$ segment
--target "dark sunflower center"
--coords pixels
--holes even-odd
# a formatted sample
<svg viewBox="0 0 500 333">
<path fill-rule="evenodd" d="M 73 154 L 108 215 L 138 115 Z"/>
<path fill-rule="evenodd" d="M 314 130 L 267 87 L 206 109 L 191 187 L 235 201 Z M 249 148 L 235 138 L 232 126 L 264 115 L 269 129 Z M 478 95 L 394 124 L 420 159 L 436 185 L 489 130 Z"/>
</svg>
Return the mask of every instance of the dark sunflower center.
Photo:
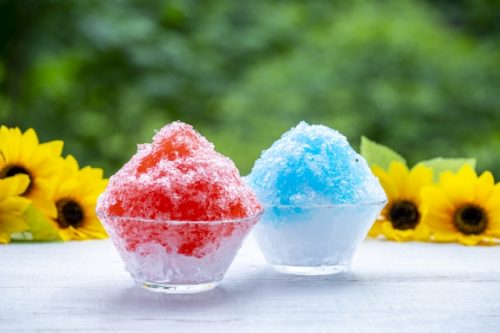
<svg viewBox="0 0 500 333">
<path fill-rule="evenodd" d="M 487 217 L 483 209 L 477 206 L 473 205 L 465 205 L 457 210 L 454 217 L 454 224 L 457 229 L 464 234 L 468 235 L 473 234 L 480 234 L 486 229 L 487 225 Z"/>
<path fill-rule="evenodd" d="M 409 201 L 402 201 L 396 202 L 391 206 L 389 213 L 390 222 L 393 224 L 393 228 L 401 230 L 414 229 L 417 225 L 420 219 L 420 214 L 415 204 Z"/>
<path fill-rule="evenodd" d="M 68 228 L 70 225 L 76 228 L 82 225 L 84 218 L 84 213 L 82 208 L 76 201 L 66 199 L 62 199 L 56 203 L 58 214 L 57 221 L 61 228 Z"/>
<path fill-rule="evenodd" d="M 14 176 L 20 174 L 24 174 L 28 176 L 29 178 L 29 184 L 27 188 L 22 194 L 23 195 L 27 194 L 31 191 L 33 183 L 33 180 L 31 174 L 23 167 L 13 165 L 15 166 L 8 166 L 3 169 L 0 173 L 0 178 L 6 178 Z"/>
</svg>

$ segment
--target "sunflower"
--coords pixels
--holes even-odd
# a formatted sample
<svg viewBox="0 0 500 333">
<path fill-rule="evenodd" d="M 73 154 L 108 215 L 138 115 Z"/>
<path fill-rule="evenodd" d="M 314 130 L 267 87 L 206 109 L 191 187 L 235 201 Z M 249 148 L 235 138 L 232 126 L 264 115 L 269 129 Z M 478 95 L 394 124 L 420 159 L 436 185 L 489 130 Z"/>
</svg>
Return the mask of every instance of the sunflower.
<svg viewBox="0 0 500 333">
<path fill-rule="evenodd" d="M 87 167 L 80 169 L 76 160 L 70 154 L 64 161 L 62 170 L 60 174 L 54 190 L 53 201 L 57 209 L 57 216 L 52 220 L 54 224 L 58 229 L 63 240 L 73 240 L 100 239 L 107 238 L 107 234 L 100 223 L 95 213 L 96 202 L 99 194 L 103 191 L 107 184 L 107 180 L 103 178 L 103 173 L 102 169 Z"/>
<path fill-rule="evenodd" d="M 465 165 L 456 174 L 448 171 L 441 174 L 439 184 L 435 186 L 428 187 L 423 190 L 424 202 L 428 209 L 428 214 L 424 217 L 423 222 L 431 231 L 434 240 L 440 242 L 450 242 L 457 241 L 465 245 L 488 244 L 495 244 L 500 236 L 500 183 L 495 185 L 493 175 L 486 170 L 479 178 L 471 166 Z"/>
<path fill-rule="evenodd" d="M 63 148 L 63 142 L 58 140 L 40 144 L 36 133 L 33 129 L 29 129 L 23 134 L 19 128 L 8 128 L 2 125 L 0 128 L 0 179 L 5 179 L 22 173 L 28 177 L 28 185 L 21 195 L 31 200 L 34 207 L 40 211 L 48 217 L 55 217 L 57 213 L 56 207 L 50 200 L 52 189 L 52 183 L 60 168 L 62 159 L 60 156 Z"/>
<path fill-rule="evenodd" d="M 10 234 L 23 231 L 29 227 L 24 220 L 23 215 L 24 212 L 30 204 L 30 200 L 19 196 L 28 188 L 30 180 L 27 175 L 17 175 L 17 176 L 4 179 L 0 179 L 0 243 L 7 243 L 10 239 Z"/>
<path fill-rule="evenodd" d="M 382 233 L 387 238 L 391 240 L 401 241 L 416 240 L 426 240 L 428 236 L 427 228 L 421 223 L 422 217 L 426 215 L 422 203 L 421 189 L 424 186 L 432 184 L 432 169 L 421 164 L 417 165 L 410 170 L 402 163 L 396 161 L 391 163 L 387 172 L 383 169 L 377 166 L 373 166 L 373 172 L 379 179 L 388 197 L 388 201 L 379 218 L 374 224 L 369 233 L 370 236 L 375 237 Z"/>
</svg>

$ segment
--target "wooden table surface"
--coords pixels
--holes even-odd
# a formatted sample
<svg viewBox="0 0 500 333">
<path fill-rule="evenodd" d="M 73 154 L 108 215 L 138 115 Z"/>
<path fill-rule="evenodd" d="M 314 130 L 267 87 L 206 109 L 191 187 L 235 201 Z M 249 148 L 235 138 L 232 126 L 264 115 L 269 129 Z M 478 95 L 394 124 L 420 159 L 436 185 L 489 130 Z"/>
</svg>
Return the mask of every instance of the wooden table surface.
<svg viewBox="0 0 500 333">
<path fill-rule="evenodd" d="M 249 237 L 221 284 L 215 290 L 195 295 L 172 295 L 152 293 L 134 286 L 110 241 L 99 241 L 41 244 L 12 244 L 0 247 L 0 332 L 68 331 L 89 332 L 101 331 L 172 332 L 334 332 L 500 332 L 500 247 L 467 247 L 451 244 L 396 243 L 374 240 L 364 242 L 358 251 L 350 274 L 330 277 L 296 277 L 273 272 L 265 263 L 253 239 Z"/>
</svg>

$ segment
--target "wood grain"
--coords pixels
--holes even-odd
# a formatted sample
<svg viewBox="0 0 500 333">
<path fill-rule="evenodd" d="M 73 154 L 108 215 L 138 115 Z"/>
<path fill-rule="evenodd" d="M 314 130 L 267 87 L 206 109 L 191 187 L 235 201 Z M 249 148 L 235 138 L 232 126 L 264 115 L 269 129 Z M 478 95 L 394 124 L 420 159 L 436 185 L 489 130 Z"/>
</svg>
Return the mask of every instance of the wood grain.
<svg viewBox="0 0 500 333">
<path fill-rule="evenodd" d="M 222 283 L 216 290 L 196 295 L 174 295 L 156 294 L 137 288 L 122 267 L 120 259 L 109 241 L 74 242 L 61 244 L 13 244 L 0 247 L 0 332 L 68 331 L 73 332 L 135 332 L 260 332 L 481 332 L 500 332 L 500 247 L 467 247 L 451 244 L 394 243 L 381 241 L 364 241 L 356 256 L 351 273 L 332 277 L 298 277 L 275 273 L 267 267 L 252 238 L 246 242 Z"/>
</svg>

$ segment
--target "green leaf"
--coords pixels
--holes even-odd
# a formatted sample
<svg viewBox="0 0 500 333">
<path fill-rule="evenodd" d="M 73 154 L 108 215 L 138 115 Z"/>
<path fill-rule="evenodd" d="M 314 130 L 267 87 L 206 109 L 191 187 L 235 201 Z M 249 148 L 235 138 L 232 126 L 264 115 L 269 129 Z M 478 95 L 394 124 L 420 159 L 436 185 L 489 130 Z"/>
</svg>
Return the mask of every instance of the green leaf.
<svg viewBox="0 0 500 333">
<path fill-rule="evenodd" d="M 24 214 L 26 222 L 29 226 L 28 230 L 24 232 L 12 234 L 11 236 L 12 240 L 17 241 L 63 241 L 59 233 L 56 228 L 47 219 L 42 213 L 37 210 L 31 205 Z"/>
<path fill-rule="evenodd" d="M 466 164 L 469 164 L 474 170 L 476 165 L 476 159 L 472 158 L 446 158 L 439 157 L 424 161 L 419 163 L 423 164 L 433 169 L 434 179 L 435 182 L 439 181 L 440 174 L 444 171 L 448 171 L 457 172 L 460 168 Z"/>
<path fill-rule="evenodd" d="M 406 161 L 403 157 L 393 150 L 386 146 L 377 143 L 363 136 L 362 135 L 360 150 L 361 154 L 367 161 L 370 166 L 377 165 L 387 170 L 391 162 L 395 161 L 399 161 L 406 165 Z"/>
</svg>

